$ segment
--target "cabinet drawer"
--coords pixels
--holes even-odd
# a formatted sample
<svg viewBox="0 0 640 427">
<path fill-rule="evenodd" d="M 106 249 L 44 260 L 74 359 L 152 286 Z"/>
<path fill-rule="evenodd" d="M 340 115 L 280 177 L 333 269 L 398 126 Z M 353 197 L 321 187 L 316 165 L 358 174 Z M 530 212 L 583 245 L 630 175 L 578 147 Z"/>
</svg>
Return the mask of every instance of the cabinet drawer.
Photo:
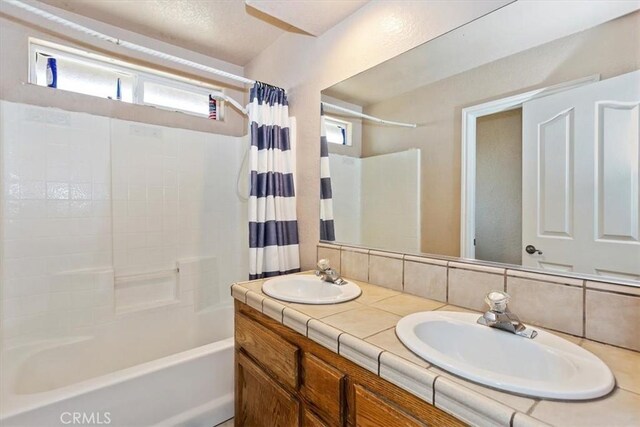
<svg viewBox="0 0 640 427">
<path fill-rule="evenodd" d="M 339 426 L 343 425 L 344 412 L 344 391 L 345 375 L 335 368 L 309 353 L 305 352 L 302 357 L 303 377 L 301 390 L 303 395 L 308 402 L 311 402 L 319 414 L 323 416 L 333 426 Z"/>
<path fill-rule="evenodd" d="M 355 423 L 356 427 L 384 427 L 388 426 L 401 427 L 426 427 L 426 425 L 394 405 L 386 401 L 359 385 L 355 385 Z"/>
<path fill-rule="evenodd" d="M 298 359 L 299 349 L 273 332 L 253 321 L 241 314 L 236 314 L 235 321 L 235 335 L 236 343 L 267 370 L 272 373 L 275 378 L 295 390 L 298 385 Z"/>
</svg>

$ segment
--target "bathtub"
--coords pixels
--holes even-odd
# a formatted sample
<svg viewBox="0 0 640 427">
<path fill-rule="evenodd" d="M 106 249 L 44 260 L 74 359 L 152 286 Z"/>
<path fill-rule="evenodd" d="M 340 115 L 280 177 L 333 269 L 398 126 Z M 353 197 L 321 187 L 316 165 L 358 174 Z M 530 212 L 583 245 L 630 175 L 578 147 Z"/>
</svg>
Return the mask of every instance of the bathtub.
<svg viewBox="0 0 640 427">
<path fill-rule="evenodd" d="M 234 405 L 233 388 L 233 316 L 231 307 L 223 307 L 203 313 L 183 312 L 175 310 L 168 315 L 166 309 L 148 315 L 146 319 L 122 319 L 104 327 L 90 336 L 77 336 L 37 342 L 2 351 L 2 379 L 0 425 L 4 427 L 23 426 L 28 427 L 82 425 L 106 425 L 127 427 L 144 426 L 213 426 L 233 417 Z M 152 326 L 153 331 L 144 330 Z"/>
</svg>

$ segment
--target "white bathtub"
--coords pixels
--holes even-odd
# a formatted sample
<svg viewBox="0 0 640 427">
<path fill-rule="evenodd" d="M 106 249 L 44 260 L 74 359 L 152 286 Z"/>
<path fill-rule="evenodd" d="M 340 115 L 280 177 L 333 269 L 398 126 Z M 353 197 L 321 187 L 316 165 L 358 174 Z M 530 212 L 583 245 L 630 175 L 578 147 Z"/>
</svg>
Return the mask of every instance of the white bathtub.
<svg viewBox="0 0 640 427">
<path fill-rule="evenodd" d="M 172 317 L 161 311 L 145 320 L 115 322 L 90 337 L 70 337 L 63 339 L 43 341 L 11 349 L 2 353 L 2 411 L 0 425 L 4 427 L 22 426 L 29 427 L 78 425 L 106 425 L 127 427 L 144 426 L 213 426 L 233 417 L 233 367 L 232 308 L 224 307 L 210 312 L 184 316 L 178 311 Z M 143 329 L 150 324 L 164 333 L 149 333 Z M 159 319 L 164 322 L 158 329 Z"/>
</svg>

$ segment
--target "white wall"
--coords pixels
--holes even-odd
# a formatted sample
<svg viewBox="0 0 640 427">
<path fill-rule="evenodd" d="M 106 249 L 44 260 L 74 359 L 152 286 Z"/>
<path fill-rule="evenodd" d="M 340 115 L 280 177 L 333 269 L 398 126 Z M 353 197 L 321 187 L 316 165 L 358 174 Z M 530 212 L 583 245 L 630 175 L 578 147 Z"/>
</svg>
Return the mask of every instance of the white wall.
<svg viewBox="0 0 640 427">
<path fill-rule="evenodd" d="M 332 188 L 334 207 L 334 223 L 337 242 L 415 253 L 420 251 L 420 150 L 413 149 L 402 152 L 364 158 L 356 158 L 334 154 L 329 155 L 332 177 Z"/>
<path fill-rule="evenodd" d="M 290 96 L 290 111 L 298 120 L 298 215 L 300 230 L 301 264 L 303 268 L 312 268 L 316 262 L 316 244 L 319 239 L 319 135 L 320 91 L 325 88 L 382 62 L 509 3 L 509 0 L 483 0 L 474 2 L 464 1 L 450 1 L 408 2 L 372 1 L 318 38 L 289 32 L 285 34 L 245 67 L 246 76 L 287 88 Z"/>
<path fill-rule="evenodd" d="M 420 149 L 412 149 L 407 151 L 363 158 L 362 162 L 361 199 L 362 207 L 362 245 L 368 247 L 386 249 L 410 253 L 420 252 L 420 224 L 421 220 L 420 211 Z"/>
<path fill-rule="evenodd" d="M 236 181 L 247 142 L 245 137 L 233 137 L 136 123 L 79 113 L 2 101 L 0 105 L 0 139 L 3 171 L 2 302 L 3 339 L 12 340 L 75 333 L 116 319 L 119 312 L 167 303 L 191 313 L 209 307 L 230 303 L 228 283 L 246 278 L 246 204 L 236 196 Z M 140 277 L 140 273 L 156 273 L 179 266 L 180 274 Z"/>
<path fill-rule="evenodd" d="M 334 224 L 336 240 L 338 242 L 349 242 L 356 243 L 361 241 L 361 174 L 362 170 L 360 158 L 330 153 L 329 158 L 331 176 L 333 207 Z"/>
</svg>

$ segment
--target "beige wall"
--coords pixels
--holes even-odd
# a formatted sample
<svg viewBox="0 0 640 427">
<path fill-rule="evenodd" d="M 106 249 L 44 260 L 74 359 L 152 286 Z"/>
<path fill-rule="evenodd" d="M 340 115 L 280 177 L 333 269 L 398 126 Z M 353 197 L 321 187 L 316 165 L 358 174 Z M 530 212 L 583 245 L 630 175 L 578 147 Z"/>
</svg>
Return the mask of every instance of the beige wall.
<svg viewBox="0 0 640 427">
<path fill-rule="evenodd" d="M 246 133 L 246 120 L 244 116 L 231 108 L 226 108 L 225 121 L 216 121 L 147 106 L 136 105 L 28 84 L 29 69 L 28 38 L 32 37 L 78 48 L 95 51 L 129 61 L 223 86 L 227 89 L 229 95 L 244 102 L 247 93 L 239 84 L 228 81 L 215 81 L 205 74 L 196 70 L 132 52 L 108 42 L 104 42 L 81 34 L 18 10 L 2 2 L 0 8 L 0 99 L 16 102 L 63 109 L 128 120 L 228 135 L 240 136 Z M 103 33 L 224 70 L 242 76 L 244 72 L 242 67 L 199 54 L 115 27 L 41 4 L 37 6 Z"/>
<path fill-rule="evenodd" d="M 419 123 L 418 129 L 401 129 L 364 124 L 363 129 L 363 157 L 420 147 L 422 154 L 422 252 L 458 256 L 460 249 L 460 202 L 461 110 L 466 107 L 515 94 L 599 73 L 605 79 L 640 68 L 640 11 L 588 30 L 520 53 L 434 83 L 413 91 L 364 108 L 365 113 L 393 120 Z"/>
<path fill-rule="evenodd" d="M 518 265 L 522 262 L 522 108 L 478 118 L 476 125 L 476 235 L 476 259 Z"/>
<path fill-rule="evenodd" d="M 314 267 L 316 259 L 316 244 L 319 239 L 319 133 L 320 94 L 321 90 L 384 61 L 510 2 L 509 0 L 483 0 L 472 2 L 465 1 L 411 2 L 373 1 L 369 3 L 348 18 L 319 37 L 288 33 L 283 35 L 272 45 L 245 67 L 246 76 L 280 86 L 289 90 L 291 114 L 297 117 L 298 154 L 298 215 L 300 230 L 301 262 L 303 269 Z"/>
</svg>

